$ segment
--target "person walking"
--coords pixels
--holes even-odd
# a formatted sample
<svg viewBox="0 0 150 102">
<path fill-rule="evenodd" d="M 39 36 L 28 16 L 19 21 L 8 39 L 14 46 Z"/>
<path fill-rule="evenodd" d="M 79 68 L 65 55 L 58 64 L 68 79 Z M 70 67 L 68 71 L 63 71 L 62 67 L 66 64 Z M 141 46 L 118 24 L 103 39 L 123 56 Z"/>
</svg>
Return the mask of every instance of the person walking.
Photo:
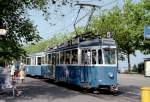
<svg viewBox="0 0 150 102">
<path fill-rule="evenodd" d="M 15 65 L 13 61 L 12 65 L 13 64 L 11 67 L 11 75 L 13 81 L 15 79 L 14 75 L 15 71 Z"/>
<path fill-rule="evenodd" d="M 23 83 L 24 83 L 25 77 L 24 66 L 22 62 L 20 65 L 20 70 L 19 74 L 20 82 Z"/>
</svg>

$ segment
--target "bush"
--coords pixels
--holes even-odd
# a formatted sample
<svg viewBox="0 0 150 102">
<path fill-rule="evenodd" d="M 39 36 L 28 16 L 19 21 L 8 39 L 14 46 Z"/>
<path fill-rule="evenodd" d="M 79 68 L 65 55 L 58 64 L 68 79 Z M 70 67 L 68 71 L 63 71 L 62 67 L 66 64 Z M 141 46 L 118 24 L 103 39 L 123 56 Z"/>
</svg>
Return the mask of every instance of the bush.
<svg viewBox="0 0 150 102">
<path fill-rule="evenodd" d="M 138 64 L 138 68 L 136 69 L 138 69 L 138 73 L 143 74 L 144 74 L 144 62 Z"/>
<path fill-rule="evenodd" d="M 132 72 L 138 72 L 138 68 L 134 63 L 133 69 L 132 67 Z"/>
</svg>

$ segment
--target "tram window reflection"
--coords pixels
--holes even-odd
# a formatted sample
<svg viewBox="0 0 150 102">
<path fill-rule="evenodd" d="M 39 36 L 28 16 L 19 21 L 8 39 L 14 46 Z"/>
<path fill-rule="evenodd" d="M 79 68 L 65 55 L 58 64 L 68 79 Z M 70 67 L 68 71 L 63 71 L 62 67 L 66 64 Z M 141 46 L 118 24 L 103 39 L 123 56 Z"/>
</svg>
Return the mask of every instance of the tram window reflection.
<svg viewBox="0 0 150 102">
<path fill-rule="evenodd" d="M 85 55 L 86 59 L 85 57 L 86 64 L 91 64 L 91 50 L 87 50 L 87 54 L 86 52 Z"/>
<path fill-rule="evenodd" d="M 48 55 L 46 54 L 45 58 L 45 62 L 43 63 L 48 64 Z"/>
<path fill-rule="evenodd" d="M 99 64 L 102 64 L 103 63 L 102 56 L 102 52 L 100 48 L 98 51 L 98 60 Z"/>
<path fill-rule="evenodd" d="M 56 53 L 56 64 L 59 64 L 59 53 Z"/>
<path fill-rule="evenodd" d="M 41 57 L 38 57 L 37 60 L 37 64 L 40 65 L 41 65 Z"/>
<path fill-rule="evenodd" d="M 85 52 L 86 51 L 82 50 L 81 61 L 82 64 L 86 63 L 85 62 Z"/>
<path fill-rule="evenodd" d="M 36 58 L 34 57 L 32 57 L 31 61 L 32 59 L 32 65 L 36 65 Z"/>
<path fill-rule="evenodd" d="M 48 54 L 48 64 L 52 64 L 51 55 L 52 54 Z"/>
<path fill-rule="evenodd" d="M 64 60 L 64 52 L 60 52 L 60 64 L 63 64 Z"/>
<path fill-rule="evenodd" d="M 56 64 L 56 54 L 54 52 L 52 55 L 52 64 Z"/>
<path fill-rule="evenodd" d="M 44 64 L 44 57 L 41 57 L 41 64 Z"/>
<path fill-rule="evenodd" d="M 70 51 L 66 51 L 65 56 L 65 64 L 70 64 L 70 55 L 71 57 Z"/>
<path fill-rule="evenodd" d="M 31 65 L 31 58 L 27 58 L 27 65 Z"/>
<path fill-rule="evenodd" d="M 115 60 L 116 62 L 115 57 L 115 49 L 105 48 L 104 50 L 104 54 L 105 64 L 115 64 Z"/>
<path fill-rule="evenodd" d="M 96 50 L 92 50 L 92 64 L 96 64 Z"/>
<path fill-rule="evenodd" d="M 73 51 L 72 49 L 72 54 L 71 58 L 72 56 L 71 60 L 71 64 L 78 64 L 78 56 L 77 51 L 79 50 L 75 49 Z"/>
<path fill-rule="evenodd" d="M 82 50 L 82 57 L 81 58 L 82 64 L 91 64 L 91 51 L 89 50 Z"/>
</svg>

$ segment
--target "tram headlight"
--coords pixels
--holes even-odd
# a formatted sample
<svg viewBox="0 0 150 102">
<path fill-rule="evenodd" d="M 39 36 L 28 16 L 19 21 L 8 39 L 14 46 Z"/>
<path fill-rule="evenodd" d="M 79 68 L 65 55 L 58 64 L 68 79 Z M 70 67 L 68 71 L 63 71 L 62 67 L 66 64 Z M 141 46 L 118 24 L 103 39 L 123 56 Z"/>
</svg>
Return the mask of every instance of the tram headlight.
<svg viewBox="0 0 150 102">
<path fill-rule="evenodd" d="M 114 74 L 110 72 L 109 71 L 108 76 L 111 78 L 115 77 L 114 76 Z"/>
</svg>

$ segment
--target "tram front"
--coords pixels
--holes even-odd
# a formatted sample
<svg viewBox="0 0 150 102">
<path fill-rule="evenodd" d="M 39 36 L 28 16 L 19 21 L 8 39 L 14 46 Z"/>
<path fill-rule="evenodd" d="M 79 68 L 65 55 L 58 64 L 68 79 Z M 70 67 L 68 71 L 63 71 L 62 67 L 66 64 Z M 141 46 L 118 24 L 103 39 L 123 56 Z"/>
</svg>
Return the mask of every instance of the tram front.
<svg viewBox="0 0 150 102">
<path fill-rule="evenodd" d="M 118 91 L 117 76 L 117 52 L 115 42 L 113 39 L 102 39 L 102 49 L 101 47 L 102 53 L 102 57 L 103 61 L 100 63 L 102 63 L 99 67 L 98 73 L 99 73 L 98 81 L 99 87 L 100 88 L 110 88 L 108 89 L 112 92 L 116 92 Z M 99 57 L 100 59 L 100 56 Z"/>
</svg>

